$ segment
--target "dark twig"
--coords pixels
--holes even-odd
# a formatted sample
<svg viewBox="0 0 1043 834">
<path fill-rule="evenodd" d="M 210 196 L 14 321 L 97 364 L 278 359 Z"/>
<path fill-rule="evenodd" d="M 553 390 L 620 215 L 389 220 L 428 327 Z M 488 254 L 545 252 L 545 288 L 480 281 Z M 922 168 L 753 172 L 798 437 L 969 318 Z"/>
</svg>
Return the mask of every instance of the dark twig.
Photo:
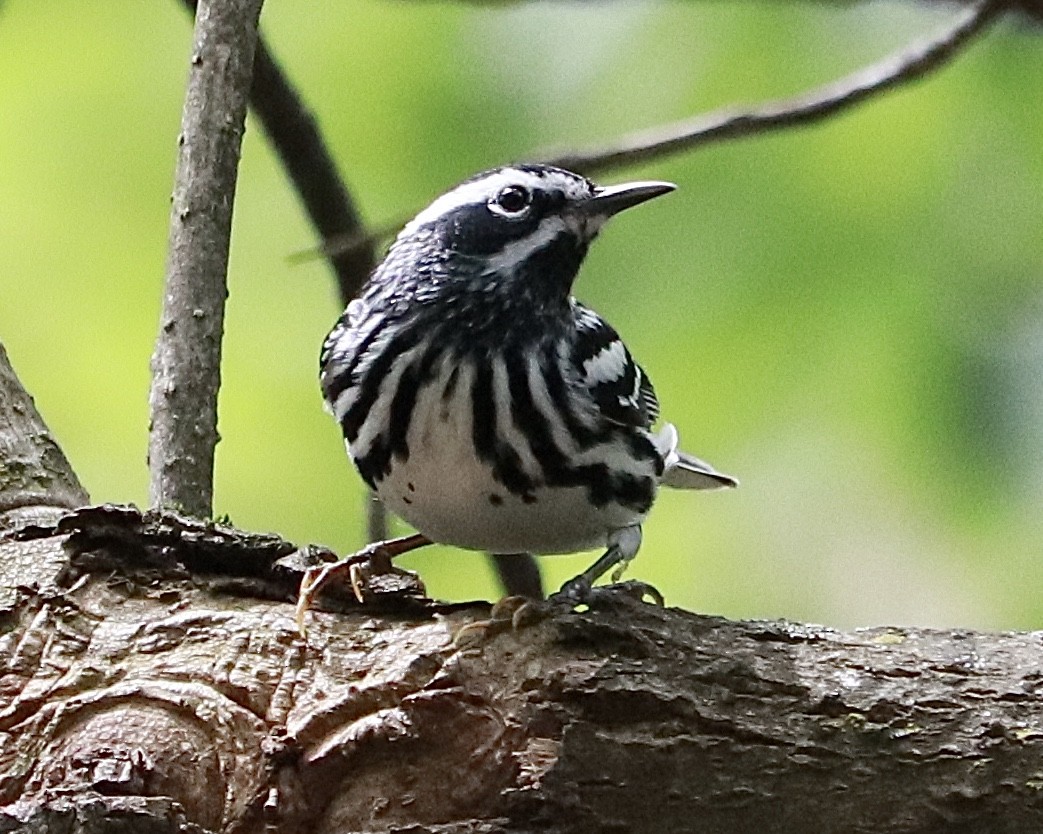
<svg viewBox="0 0 1043 834">
<path fill-rule="evenodd" d="M 153 377 L 150 395 L 150 501 L 155 505 L 178 508 L 193 516 L 210 516 L 212 508 L 214 454 L 217 441 L 217 399 L 232 210 L 262 0 L 203 0 L 197 9 L 192 57 L 179 141 L 179 151 L 172 202 L 170 239 L 161 324 L 152 363 Z"/>
<path fill-rule="evenodd" d="M 326 145 L 314 116 L 306 106 L 263 39 L 258 37 L 249 102 L 293 183 L 304 208 L 324 243 L 321 248 L 336 276 L 341 304 L 345 305 L 356 295 L 374 265 L 374 239 L 367 234 L 353 200 Z M 354 243 L 349 247 L 330 247 L 329 241 L 349 239 Z M 181 0 L 189 10 L 195 10 L 196 0 Z"/>
<path fill-rule="evenodd" d="M 375 228 L 360 228 L 352 232 L 326 237 L 320 246 L 295 251 L 287 257 L 287 262 L 292 265 L 297 265 L 325 257 L 331 258 L 356 251 L 374 252 L 380 243 L 390 241 L 410 218 L 403 216 Z"/>
<path fill-rule="evenodd" d="M 345 306 L 358 292 L 374 265 L 374 244 L 364 234 L 363 225 L 350 195 L 324 142 L 314 118 L 295 91 L 262 39 L 258 43 L 250 102 L 294 184 L 301 201 L 315 228 L 324 241 L 346 235 L 363 235 L 361 244 L 335 252 L 327 252 L 328 261 L 336 275 L 341 303 Z"/>
<path fill-rule="evenodd" d="M 725 139 L 744 137 L 780 128 L 809 124 L 823 119 L 885 91 L 916 80 L 945 65 L 977 34 L 983 31 L 1009 4 L 1003 0 L 981 0 L 958 14 L 954 22 L 940 34 L 910 46 L 872 65 L 797 97 L 769 102 L 746 110 L 722 109 L 677 123 L 624 136 L 610 145 L 577 152 L 545 153 L 535 157 L 552 160 L 552 164 L 587 174 L 639 163 Z"/>
<path fill-rule="evenodd" d="M 367 538 L 370 543 L 383 541 L 389 539 L 389 526 L 386 508 L 374 491 L 368 491 L 366 497 L 366 522 Z"/>
<path fill-rule="evenodd" d="M 341 304 L 346 305 L 359 291 L 374 265 L 374 241 L 366 235 L 360 216 L 328 150 L 315 120 L 261 38 L 258 42 L 250 102 L 273 146 L 293 182 L 299 197 L 323 243 L 323 250 L 336 277 Z M 388 537 L 387 515 L 382 503 L 371 495 L 367 500 L 367 530 L 370 542 L 381 541 Z M 328 241 L 354 235 L 360 242 L 354 246 L 338 249 L 328 247 Z"/>
</svg>

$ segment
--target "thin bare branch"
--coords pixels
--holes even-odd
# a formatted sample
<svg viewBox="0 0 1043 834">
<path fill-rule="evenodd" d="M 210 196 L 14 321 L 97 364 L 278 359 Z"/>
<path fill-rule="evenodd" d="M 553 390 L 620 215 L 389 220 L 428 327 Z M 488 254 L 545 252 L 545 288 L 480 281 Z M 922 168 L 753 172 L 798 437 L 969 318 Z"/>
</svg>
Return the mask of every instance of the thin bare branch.
<svg viewBox="0 0 1043 834">
<path fill-rule="evenodd" d="M 367 234 L 353 200 L 326 145 L 316 120 L 283 71 L 262 37 L 258 35 L 249 100 L 279 158 L 290 177 L 303 206 L 322 240 L 321 255 L 325 256 L 336 278 L 341 304 L 346 305 L 359 291 L 374 265 L 375 238 Z M 387 538 L 387 516 L 382 504 L 375 500 L 367 500 L 367 525 L 371 542 Z M 330 240 L 351 238 L 355 243 L 349 247 L 330 246 Z M 196 10 L 197 0 L 181 0 L 190 11 Z"/>
<path fill-rule="evenodd" d="M 179 139 L 179 152 L 172 203 L 170 241 L 161 324 L 153 359 L 153 380 L 150 395 L 150 500 L 155 506 L 176 507 L 195 516 L 208 517 L 212 510 L 214 452 L 217 441 L 217 401 L 232 210 L 262 0 L 202 0 L 197 9 L 191 65 Z"/>
<path fill-rule="evenodd" d="M 379 245 L 388 241 L 408 222 L 409 218 L 404 216 L 382 224 L 378 227 L 360 228 L 349 232 L 328 237 L 319 246 L 295 251 L 287 255 L 287 262 L 291 265 L 298 265 L 322 258 L 332 258 L 356 251 L 367 251 L 373 254 Z"/>
<path fill-rule="evenodd" d="M 546 150 L 521 157 L 526 160 L 540 160 L 588 175 L 637 164 L 671 154 L 694 149 L 712 142 L 743 137 L 776 129 L 813 123 L 889 89 L 916 80 L 945 65 L 977 34 L 983 31 L 1009 5 L 1001 0 L 985 2 L 978 1 L 960 14 L 948 28 L 934 37 L 904 49 L 892 56 L 843 78 L 797 97 L 767 102 L 748 109 L 726 108 L 700 115 L 688 120 L 627 135 L 610 144 L 577 151 Z M 377 241 L 391 236 L 409 219 L 404 216 L 367 233 L 359 230 L 327 238 L 323 247 L 295 252 L 290 259 L 292 263 L 304 262 L 318 257 L 343 254 L 374 246 Z M 1041 0 L 1030 0 L 1027 7 L 1031 12 Z"/>
<path fill-rule="evenodd" d="M 514 553 L 512 554 L 492 554 L 490 557 L 499 579 L 507 595 L 527 597 L 533 599 L 544 599 L 542 575 L 536 557 L 527 553 Z"/>
<path fill-rule="evenodd" d="M 806 125 L 826 118 L 884 92 L 919 79 L 944 66 L 967 44 L 1010 6 L 1005 0 L 980 0 L 961 12 L 945 30 L 843 78 L 796 97 L 768 102 L 748 109 L 725 108 L 677 123 L 627 135 L 608 145 L 574 152 L 546 152 L 535 156 L 567 169 L 588 174 L 640 163 L 722 140 L 754 135 L 781 128 Z"/>
<path fill-rule="evenodd" d="M 372 543 L 384 541 L 389 538 L 389 524 L 387 511 L 385 506 L 374 491 L 368 491 L 365 500 L 367 540 Z"/>
</svg>

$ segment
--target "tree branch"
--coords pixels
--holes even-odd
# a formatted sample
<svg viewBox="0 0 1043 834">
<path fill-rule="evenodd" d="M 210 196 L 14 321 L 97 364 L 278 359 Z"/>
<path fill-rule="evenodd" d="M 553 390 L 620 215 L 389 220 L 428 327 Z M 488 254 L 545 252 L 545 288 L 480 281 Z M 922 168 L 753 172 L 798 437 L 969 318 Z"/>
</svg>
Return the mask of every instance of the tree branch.
<svg viewBox="0 0 1043 834">
<path fill-rule="evenodd" d="M 538 153 L 534 158 L 549 159 L 555 165 L 586 174 L 637 164 L 718 141 L 754 135 L 781 128 L 800 126 L 817 122 L 889 90 L 919 79 L 947 64 L 966 45 L 1011 5 L 1005 0 L 979 0 L 957 15 L 953 23 L 937 35 L 912 45 L 874 64 L 797 97 L 767 102 L 749 109 L 725 108 L 673 124 L 627 135 L 603 146 L 578 151 Z"/>
<path fill-rule="evenodd" d="M 1033 23 L 1043 23 L 1043 0 L 1010 0 L 1007 4 L 1011 11 L 1015 11 L 1026 15 Z M 978 0 L 917 0 L 916 5 L 925 5 L 950 8 L 956 6 L 970 6 L 975 4 Z M 502 7 L 517 5 L 519 0 L 464 0 L 464 4 L 488 6 L 498 5 Z M 838 9 L 847 9 L 852 5 L 851 0 L 811 0 L 811 5 L 827 7 L 832 6 Z"/>
<path fill-rule="evenodd" d="M 322 240 L 363 232 L 364 228 L 353 201 L 324 142 L 316 122 L 261 39 L 258 46 L 250 101 L 278 155 L 294 183 L 297 193 Z M 344 251 L 326 253 L 337 279 L 341 303 L 345 305 L 356 295 L 374 266 L 374 244 L 370 242 Z"/>
<path fill-rule="evenodd" d="M 0 692 L 0 830 L 38 830 L 92 809 L 98 823 L 81 830 L 93 834 L 136 810 L 138 831 L 306 832 L 351 831 L 475 834 L 539 831 L 552 834 L 604 831 L 928 834 L 935 831 L 1026 832 L 1043 830 L 1040 761 L 1043 751 L 1040 635 L 879 627 L 849 632 L 782 622 L 734 622 L 607 596 L 586 612 L 561 612 L 490 623 L 486 604 L 444 605 L 392 589 L 362 607 L 345 597 L 324 600 L 344 613 L 312 612 L 307 641 L 295 631 L 291 602 L 300 574 L 301 552 L 282 540 L 160 513 L 110 507 L 84 509 L 18 540 L 0 538 L 0 563 L 16 562 L 23 546 L 34 545 L 65 561 L 63 576 L 45 593 L 24 593 L 6 616 L 0 664 L 7 671 Z"/>
<path fill-rule="evenodd" d="M 336 277 L 341 304 L 346 305 L 358 292 L 374 265 L 374 242 L 368 238 L 353 199 L 327 147 L 316 119 L 292 84 L 262 36 L 258 35 L 249 101 L 281 163 L 289 175 L 299 198 L 314 227 L 324 242 L 346 236 L 362 240 L 358 245 L 338 251 L 327 250 L 324 243 L 323 251 Z M 195 11 L 197 0 L 181 0 L 189 11 Z"/>
<path fill-rule="evenodd" d="M 45 519 L 52 520 L 63 511 L 85 505 L 89 499 L 63 452 L 52 436 L 30 397 L 21 384 L 12 366 L 2 343 L 0 343 L 0 531 L 29 522 L 38 522 Z"/>
<path fill-rule="evenodd" d="M 170 242 L 161 325 L 152 362 L 153 380 L 150 395 L 150 500 L 155 506 L 178 507 L 191 514 L 206 518 L 212 511 L 214 453 L 217 441 L 217 404 L 232 207 L 262 0 L 203 0 L 197 11 L 190 74 L 183 113 L 171 216 Z"/>
<path fill-rule="evenodd" d="M 358 293 L 375 264 L 375 241 L 366 235 L 359 213 L 330 153 L 315 119 L 279 65 L 263 38 L 258 36 L 253 78 L 250 93 L 250 102 L 283 166 L 289 175 L 304 208 L 323 242 L 322 250 L 336 278 L 341 305 L 345 306 Z M 372 495 L 366 502 L 367 534 L 370 541 L 381 541 L 388 536 L 387 514 L 383 504 Z M 360 240 L 358 245 L 341 249 L 330 247 L 328 242 L 346 236 Z M 183 0 L 186 6 L 194 8 L 197 0 Z"/>
<path fill-rule="evenodd" d="M 783 128 L 807 125 L 826 118 L 893 88 L 912 82 L 947 64 L 968 43 L 1005 10 L 1016 8 L 1043 19 L 1043 0 L 1027 0 L 1021 3 L 1008 0 L 960 0 L 967 8 L 942 32 L 848 76 L 796 97 L 766 102 L 747 109 L 728 107 L 675 123 L 629 134 L 605 144 L 582 150 L 547 149 L 526 154 L 524 160 L 539 160 L 588 175 L 638 164 L 673 154 L 696 149 L 717 141 L 740 138 Z M 323 252 L 348 253 L 390 236 L 409 219 L 401 218 L 368 234 L 354 232 L 327 240 Z M 299 261 L 318 256 L 316 251 L 297 252 L 293 258 Z"/>
</svg>

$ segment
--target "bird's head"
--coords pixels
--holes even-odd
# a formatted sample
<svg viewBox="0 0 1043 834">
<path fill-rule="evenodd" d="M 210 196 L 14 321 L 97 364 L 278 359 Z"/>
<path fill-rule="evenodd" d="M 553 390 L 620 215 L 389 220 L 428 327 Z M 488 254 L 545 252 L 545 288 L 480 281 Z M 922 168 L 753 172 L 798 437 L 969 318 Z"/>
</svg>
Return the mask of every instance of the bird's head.
<svg viewBox="0 0 1043 834">
<path fill-rule="evenodd" d="M 408 260 L 421 267 L 421 273 L 436 274 L 451 283 L 456 276 L 478 286 L 505 285 L 526 295 L 567 297 L 589 244 L 610 216 L 675 189 L 673 184 L 662 182 L 638 182 L 602 187 L 577 174 L 548 165 L 520 164 L 495 169 L 476 175 L 438 198 L 403 228 L 392 248 L 389 259 L 398 261 L 400 270 Z"/>
</svg>

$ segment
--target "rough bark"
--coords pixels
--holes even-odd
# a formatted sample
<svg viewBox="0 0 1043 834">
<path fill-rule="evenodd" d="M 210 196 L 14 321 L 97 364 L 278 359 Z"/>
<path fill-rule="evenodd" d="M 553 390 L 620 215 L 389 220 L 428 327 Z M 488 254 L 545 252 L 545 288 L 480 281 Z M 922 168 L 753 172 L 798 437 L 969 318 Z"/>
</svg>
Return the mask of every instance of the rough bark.
<svg viewBox="0 0 1043 834">
<path fill-rule="evenodd" d="M 161 323 L 152 362 L 153 378 L 150 396 L 150 501 L 156 505 L 179 508 L 201 518 L 211 515 L 214 455 L 217 442 L 217 406 L 232 209 L 253 64 L 261 0 L 203 1 L 197 10 L 192 59 L 179 139 L 179 152 L 172 203 L 170 239 Z"/>
<path fill-rule="evenodd" d="M 0 533 L 13 530 L 28 524 L 53 522 L 69 509 L 85 505 L 89 499 L 61 449 L 50 434 L 32 399 L 22 386 L 0 342 Z M 14 603 L 16 586 L 32 584 L 52 576 L 57 568 L 53 560 L 48 560 L 47 551 L 19 566 L 0 556 L 0 610 Z"/>
<path fill-rule="evenodd" d="M 125 831 L 269 831 L 824 832 L 1024 832 L 1043 829 L 1043 712 L 1041 636 L 880 628 L 850 632 L 779 622 L 737 623 L 612 597 L 592 610 L 530 617 L 518 624 L 479 625 L 490 615 L 487 604 L 440 605 L 418 595 L 416 585 L 395 576 L 362 607 L 345 597 L 325 600 L 332 611 L 312 611 L 306 639 L 295 630 L 291 601 L 307 554 L 278 539 L 127 508 L 88 508 L 2 541 L 0 560 L 18 564 L 45 549 L 66 565 L 53 582 L 24 593 L 3 614 L 0 665 L 0 830 L 100 831 L 117 818 Z"/>
<path fill-rule="evenodd" d="M 76 476 L 64 454 L 50 434 L 32 399 L 24 389 L 17 377 L 2 343 L 0 343 L 0 530 L 16 527 L 29 521 L 52 520 L 66 510 L 84 505 L 88 502 L 88 495 Z"/>
</svg>

